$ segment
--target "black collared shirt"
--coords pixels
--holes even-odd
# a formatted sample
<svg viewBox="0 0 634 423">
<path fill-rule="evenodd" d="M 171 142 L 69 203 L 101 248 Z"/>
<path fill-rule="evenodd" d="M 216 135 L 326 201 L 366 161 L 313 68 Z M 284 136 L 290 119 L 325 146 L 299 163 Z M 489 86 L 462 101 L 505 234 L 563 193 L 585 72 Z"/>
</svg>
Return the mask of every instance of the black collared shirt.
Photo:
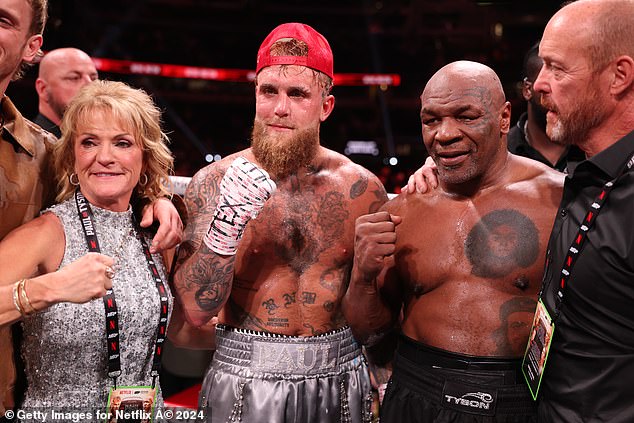
<svg viewBox="0 0 634 423">
<path fill-rule="evenodd" d="M 555 331 L 541 387 L 539 411 L 540 422 L 634 422 L 634 168 L 617 179 L 613 189 L 590 231 L 570 274 L 559 315 L 555 322 Z M 564 260 L 583 219 L 605 183 L 615 178 L 634 154 L 634 131 L 599 154 L 570 168 L 565 181 L 563 197 L 549 242 L 549 258 L 545 269 L 543 299 L 551 315 L 555 319 L 556 290 Z"/>
<path fill-rule="evenodd" d="M 514 154 L 532 159 L 540 162 L 561 172 L 565 172 L 568 163 L 577 163 L 585 159 L 585 154 L 577 146 L 569 146 L 565 153 L 562 155 L 554 166 L 537 150 L 530 145 L 527 141 L 524 128 L 527 120 L 527 114 L 525 111 L 519 118 L 517 123 L 509 132 L 507 139 L 508 147 L 508 151 Z"/>
<path fill-rule="evenodd" d="M 44 115 L 39 112 L 33 121 L 35 123 L 45 130 L 55 135 L 58 139 L 61 138 L 61 131 L 59 127 Z"/>
</svg>

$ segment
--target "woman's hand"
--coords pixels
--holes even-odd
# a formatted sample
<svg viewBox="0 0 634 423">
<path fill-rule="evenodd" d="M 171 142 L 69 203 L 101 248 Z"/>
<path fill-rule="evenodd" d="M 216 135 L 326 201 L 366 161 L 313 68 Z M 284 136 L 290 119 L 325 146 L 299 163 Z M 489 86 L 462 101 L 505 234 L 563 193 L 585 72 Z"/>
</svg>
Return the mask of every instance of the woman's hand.
<svg viewBox="0 0 634 423">
<path fill-rule="evenodd" d="M 84 303 L 94 299 L 103 297 L 108 289 L 112 288 L 112 280 L 108 274 L 112 269 L 114 261 L 111 257 L 97 253 L 88 253 L 77 260 L 64 267 L 55 272 L 47 274 L 52 280 L 46 283 L 50 290 L 50 296 L 49 301 L 54 303 L 61 302 Z M 113 277 L 116 277 L 116 272 Z"/>
</svg>

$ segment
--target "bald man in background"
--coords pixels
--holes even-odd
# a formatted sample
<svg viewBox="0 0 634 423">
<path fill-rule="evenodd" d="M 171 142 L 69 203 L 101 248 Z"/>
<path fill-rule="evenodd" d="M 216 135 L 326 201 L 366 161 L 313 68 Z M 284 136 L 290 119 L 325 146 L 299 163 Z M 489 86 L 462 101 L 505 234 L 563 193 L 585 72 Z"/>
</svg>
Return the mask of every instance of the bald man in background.
<svg viewBox="0 0 634 423">
<path fill-rule="evenodd" d="M 75 48 L 59 48 L 51 51 L 44 56 L 39 65 L 39 72 L 35 87 L 39 98 L 38 113 L 34 120 L 36 124 L 60 138 L 61 134 L 59 126 L 64 112 L 70 102 L 82 87 L 98 78 L 98 72 L 90 56 L 83 51 Z"/>
</svg>

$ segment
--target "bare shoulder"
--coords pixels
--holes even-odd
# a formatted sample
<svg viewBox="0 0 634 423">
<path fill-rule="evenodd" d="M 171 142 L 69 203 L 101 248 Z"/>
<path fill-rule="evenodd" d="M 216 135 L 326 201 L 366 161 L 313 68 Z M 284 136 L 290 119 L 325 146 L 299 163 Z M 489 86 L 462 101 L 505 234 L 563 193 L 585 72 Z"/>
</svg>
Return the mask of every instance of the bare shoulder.
<svg viewBox="0 0 634 423">
<path fill-rule="evenodd" d="M 534 160 L 523 157 L 510 154 L 509 158 L 512 167 L 513 179 L 513 183 L 528 183 L 534 185 L 536 188 L 545 189 L 561 190 L 563 186 L 565 175 L 562 173 Z"/>
<path fill-rule="evenodd" d="M 368 206 L 366 212 L 375 212 L 383 204 L 388 200 L 387 194 L 384 187 L 376 175 L 360 165 L 355 163 L 345 156 L 339 153 L 324 148 L 323 153 L 325 166 L 325 170 L 342 188 L 347 194 L 350 201 L 362 203 Z"/>
<path fill-rule="evenodd" d="M 2 244 L 5 244 L 6 242 L 26 244 L 30 246 L 34 243 L 49 243 L 53 242 L 57 239 L 64 239 L 64 231 L 60 220 L 54 213 L 48 212 L 20 226 L 12 231 L 3 239 Z"/>
<path fill-rule="evenodd" d="M 447 201 L 448 197 L 444 193 L 441 187 L 431 189 L 424 193 L 415 192 L 410 194 L 407 190 L 405 190 L 390 199 L 381 209 L 396 215 L 403 215 L 407 211 L 413 211 L 414 213 L 418 213 L 428 207 L 437 207 L 442 203 Z"/>
<path fill-rule="evenodd" d="M 224 158 L 220 161 L 211 163 L 198 171 L 192 178 L 187 188 L 184 199 L 187 206 L 189 214 L 194 217 L 200 212 L 207 208 L 208 203 L 213 202 L 215 208 L 215 198 L 218 192 L 218 188 L 219 182 L 229 166 L 234 159 L 240 156 L 247 156 L 250 150 L 244 150 L 233 154 Z"/>
<path fill-rule="evenodd" d="M 31 274 L 36 267 L 42 267 L 54 269 L 58 267 L 62 260 L 65 248 L 65 236 L 63 227 L 58 217 L 53 213 L 48 212 L 11 231 L 0 243 L 0 268 L 23 274 Z M 23 253 L 28 250 L 28 254 Z"/>
</svg>

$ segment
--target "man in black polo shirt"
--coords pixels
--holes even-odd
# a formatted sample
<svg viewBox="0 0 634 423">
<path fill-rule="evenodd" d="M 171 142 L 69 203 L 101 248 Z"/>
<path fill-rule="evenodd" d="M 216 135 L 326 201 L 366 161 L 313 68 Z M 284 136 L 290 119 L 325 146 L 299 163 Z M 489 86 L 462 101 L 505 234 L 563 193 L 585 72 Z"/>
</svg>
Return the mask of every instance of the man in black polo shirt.
<svg viewBox="0 0 634 423">
<path fill-rule="evenodd" d="M 545 29 L 538 52 L 544 63 L 534 86 L 547 110 L 547 134 L 555 142 L 578 145 L 585 153 L 588 159 L 570 168 L 565 181 L 564 193 L 550 239 L 542 300 L 554 324 L 552 341 L 539 393 L 539 418 L 541 422 L 634 422 L 634 398 L 631 384 L 634 377 L 634 224 L 634 173 L 631 169 L 634 159 L 634 44 L 631 37 L 634 24 L 634 3 L 630 0 L 580 0 L 564 7 L 552 17 Z"/>
</svg>

